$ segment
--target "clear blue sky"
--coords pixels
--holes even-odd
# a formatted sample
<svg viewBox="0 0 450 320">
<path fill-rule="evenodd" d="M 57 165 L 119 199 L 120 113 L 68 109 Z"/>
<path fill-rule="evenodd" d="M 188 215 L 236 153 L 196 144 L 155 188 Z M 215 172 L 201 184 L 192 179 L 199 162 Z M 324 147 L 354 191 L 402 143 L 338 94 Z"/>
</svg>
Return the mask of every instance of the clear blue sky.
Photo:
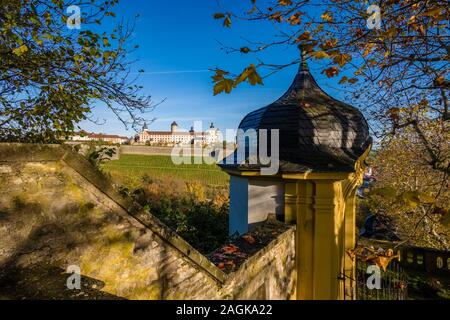
<svg viewBox="0 0 450 320">
<path fill-rule="evenodd" d="M 255 55 L 226 54 L 217 41 L 237 48 L 246 44 L 243 38 L 253 40 L 272 39 L 277 30 L 277 24 L 233 21 L 232 28 L 224 28 L 219 20 L 214 20 L 212 16 L 217 12 L 229 10 L 238 11 L 249 10 L 250 1 L 240 0 L 228 0 L 219 2 L 214 0 L 204 0 L 186 1 L 122 0 L 116 10 L 116 20 L 123 18 L 131 18 L 138 14 L 133 41 L 141 46 L 130 57 L 138 60 L 133 67 L 137 71 L 144 68 L 145 73 L 140 76 L 139 83 L 144 86 L 143 93 L 152 95 L 154 102 L 167 99 L 147 116 L 158 119 L 150 125 L 150 130 L 168 130 L 171 122 L 175 119 L 182 128 L 190 128 L 194 120 L 202 120 L 205 126 L 212 122 L 221 129 L 237 127 L 241 119 L 249 112 L 270 103 L 280 96 L 289 86 L 297 70 L 297 65 L 287 68 L 265 79 L 264 86 L 241 85 L 230 94 L 213 95 L 210 69 L 217 67 L 234 72 L 239 72 L 251 62 L 257 62 Z M 83 129 L 90 131 L 131 136 L 135 134 L 134 129 L 125 130 L 124 126 L 107 109 L 95 108 L 93 117 L 106 120 L 106 124 L 99 126 L 87 121 L 80 123 Z M 265 61 L 276 63 L 289 62 L 297 57 L 299 51 L 294 48 L 278 47 L 261 56 Z M 336 80 L 331 81 L 319 73 L 320 66 L 309 61 L 310 69 L 321 87 L 336 98 L 340 98 L 337 89 Z"/>
</svg>

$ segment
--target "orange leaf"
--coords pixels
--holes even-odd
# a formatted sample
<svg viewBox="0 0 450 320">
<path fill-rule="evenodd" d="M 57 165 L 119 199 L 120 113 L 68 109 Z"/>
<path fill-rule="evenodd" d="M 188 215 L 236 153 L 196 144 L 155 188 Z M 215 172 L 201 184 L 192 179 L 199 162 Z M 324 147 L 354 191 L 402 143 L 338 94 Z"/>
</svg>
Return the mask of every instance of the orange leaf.
<svg viewBox="0 0 450 320">
<path fill-rule="evenodd" d="M 254 244 L 256 241 L 254 237 L 250 235 L 245 235 L 241 237 L 246 241 L 246 242 L 250 244 Z"/>
<path fill-rule="evenodd" d="M 311 39 L 310 32 L 308 31 L 303 32 L 301 35 L 300 35 L 297 37 L 295 41 L 298 42 L 302 41 L 309 40 Z"/>
<path fill-rule="evenodd" d="M 331 77 L 335 76 L 339 73 L 339 69 L 335 66 L 328 68 L 322 71 L 322 73 L 325 73 L 327 77 L 331 78 Z"/>
<path fill-rule="evenodd" d="M 231 244 L 224 246 L 222 249 L 224 253 L 231 254 L 236 252 L 240 249 L 238 247 L 232 244 Z"/>
</svg>

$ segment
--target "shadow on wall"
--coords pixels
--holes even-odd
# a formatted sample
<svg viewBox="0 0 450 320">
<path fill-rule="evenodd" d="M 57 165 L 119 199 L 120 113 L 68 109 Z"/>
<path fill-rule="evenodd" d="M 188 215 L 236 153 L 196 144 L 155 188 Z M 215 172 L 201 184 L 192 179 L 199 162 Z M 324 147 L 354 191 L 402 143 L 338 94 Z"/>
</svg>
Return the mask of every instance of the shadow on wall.
<svg viewBox="0 0 450 320">
<path fill-rule="evenodd" d="M 38 191 L 22 194 L 8 198 L 7 194 L 0 194 L 0 205 L 10 204 L 9 208 L 0 208 L 0 227 L 6 230 L 0 246 L 0 299 L 123 299 L 123 297 L 161 299 L 165 297 L 165 291 L 173 285 L 166 278 L 161 269 L 170 274 L 173 270 L 168 270 L 165 264 L 170 255 L 162 242 L 156 244 L 154 236 L 145 228 L 132 228 L 129 222 L 111 209 L 99 203 L 94 205 L 95 195 L 82 193 L 75 196 L 80 189 L 73 184 L 62 188 L 37 188 Z M 81 272 L 81 289 L 68 289 L 66 283 L 70 275 L 65 269 L 70 265 L 80 266 Z M 152 261 L 146 268 L 141 264 L 146 261 Z M 152 260 L 148 255 L 155 256 Z M 28 189 L 30 184 L 23 189 Z"/>
<path fill-rule="evenodd" d="M 123 298 L 101 291 L 105 284 L 101 281 L 82 275 L 80 281 L 81 289 L 69 289 L 66 284 L 67 279 L 70 275 L 64 270 L 58 267 L 48 266 L 37 266 L 33 268 L 24 268 L 2 269 L 3 276 L 0 279 L 0 299 L 9 299 L 13 300 L 30 299 L 37 300 L 41 299 L 46 300 L 57 299 L 70 300 L 74 299 L 78 300 L 83 299 L 99 299 L 118 300 Z"/>
</svg>

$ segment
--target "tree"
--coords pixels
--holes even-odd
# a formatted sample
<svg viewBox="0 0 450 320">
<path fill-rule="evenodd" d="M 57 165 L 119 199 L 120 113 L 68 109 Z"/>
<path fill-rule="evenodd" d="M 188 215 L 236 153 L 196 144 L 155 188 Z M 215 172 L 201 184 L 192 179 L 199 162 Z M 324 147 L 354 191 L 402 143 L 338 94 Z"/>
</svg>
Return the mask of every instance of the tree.
<svg viewBox="0 0 450 320">
<path fill-rule="evenodd" d="M 441 151 L 435 152 L 431 142 L 421 130 L 419 123 L 423 118 L 440 121 L 442 130 L 448 130 L 449 110 L 448 91 L 450 87 L 449 72 L 450 41 L 448 23 L 450 12 L 447 1 L 433 0 L 398 0 L 374 1 L 372 6 L 365 0 L 341 0 L 321 1 L 299 0 L 249 0 L 249 10 L 241 14 L 234 12 L 215 13 L 214 18 L 223 21 L 224 27 L 232 27 L 232 21 L 236 19 L 251 22 L 272 21 L 277 27 L 276 41 L 269 42 L 257 39 L 249 39 L 239 47 L 224 45 L 225 51 L 243 54 L 254 54 L 258 62 L 251 65 L 238 75 L 217 68 L 213 77 L 215 93 L 228 92 L 248 78 L 250 84 L 261 84 L 263 78 L 288 66 L 298 63 L 300 59 L 288 60 L 283 64 L 272 64 L 259 58 L 259 53 L 273 47 L 291 45 L 300 45 L 310 58 L 322 61 L 323 72 L 327 77 L 340 77 L 339 83 L 346 87 L 349 97 L 370 117 L 372 132 L 381 139 L 404 127 L 413 128 L 433 168 L 443 172 L 449 172 L 449 162 L 440 158 Z M 266 76 L 260 76 L 266 70 Z"/>
<path fill-rule="evenodd" d="M 404 240 L 416 245 L 446 249 L 450 249 L 450 184 L 447 173 L 435 170 L 428 165 L 428 161 L 424 161 L 418 154 L 427 154 L 422 144 L 418 143 L 414 128 L 409 127 L 400 130 L 382 142 L 371 164 L 375 167 L 377 179 L 375 186 L 369 193 L 368 199 L 372 213 L 383 213 L 397 220 L 399 228 L 405 236 Z M 427 139 L 437 146 L 447 144 L 447 148 L 439 148 L 449 151 L 450 131 L 441 136 L 442 129 L 438 127 L 438 123 L 433 121 L 422 121 L 420 125 L 422 131 L 427 133 Z"/>
<path fill-rule="evenodd" d="M 106 1 L 22 0 L 0 0 L 0 138 L 7 141 L 56 142 L 66 137 L 75 130 L 78 122 L 85 119 L 96 121 L 90 114 L 93 103 L 105 106 L 119 118 L 124 124 L 135 128 L 143 122 L 143 114 L 154 107 L 149 96 L 139 94 L 140 87 L 135 84 L 135 78 L 130 77 L 130 66 L 132 61 L 127 60 L 127 54 L 135 48 L 128 41 L 134 25 L 127 22 L 120 22 L 111 30 L 97 32 L 105 19 L 112 19 L 116 16 L 112 10 L 119 0 Z M 77 29 L 74 13 L 79 7 L 80 13 L 80 29 Z"/>
<path fill-rule="evenodd" d="M 448 221 L 448 177 L 450 173 L 449 118 L 449 104 L 448 91 L 450 87 L 449 73 L 450 43 L 448 23 L 450 16 L 448 1 L 436 0 L 389 0 L 369 2 L 365 0 L 336 0 L 324 1 L 302 0 L 248 0 L 248 10 L 243 13 L 226 11 L 214 14 L 214 19 L 222 21 L 225 28 L 232 28 L 234 20 L 246 21 L 250 24 L 271 21 L 277 28 L 272 41 L 263 40 L 259 31 L 255 33 L 257 39 L 244 39 L 245 43 L 223 45 L 223 49 L 230 53 L 253 55 L 256 61 L 241 73 L 235 74 L 222 69 L 216 69 L 213 78 L 215 94 L 222 92 L 227 93 L 247 79 L 250 84 L 261 84 L 264 78 L 286 67 L 300 62 L 299 57 L 280 64 L 274 64 L 261 58 L 261 53 L 273 47 L 300 46 L 309 58 L 317 60 L 321 65 L 323 74 L 330 78 L 338 77 L 343 92 L 347 92 L 347 98 L 362 109 L 368 117 L 372 132 L 380 143 L 378 155 L 374 163 L 382 169 L 378 185 L 384 192 L 374 195 L 378 209 L 384 209 L 393 214 L 401 213 L 411 237 L 421 238 L 437 246 L 449 247 L 448 238 L 442 237 L 442 221 Z M 431 203 L 429 197 L 435 199 Z"/>
</svg>

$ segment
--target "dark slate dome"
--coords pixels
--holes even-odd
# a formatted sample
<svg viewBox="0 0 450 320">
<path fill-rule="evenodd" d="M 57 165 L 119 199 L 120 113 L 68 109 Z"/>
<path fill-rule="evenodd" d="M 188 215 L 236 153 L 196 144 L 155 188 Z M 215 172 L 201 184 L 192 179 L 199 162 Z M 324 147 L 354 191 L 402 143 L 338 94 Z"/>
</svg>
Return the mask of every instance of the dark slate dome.
<svg viewBox="0 0 450 320">
<path fill-rule="evenodd" d="M 320 172 L 337 171 L 352 172 L 356 161 L 371 144 L 367 121 L 358 109 L 331 97 L 320 88 L 308 70 L 304 56 L 302 55 L 300 66 L 293 82 L 287 91 L 276 101 L 264 107 L 247 114 L 240 123 L 239 129 L 279 129 L 279 144 L 280 172 L 300 172 L 315 171 Z M 260 165 L 244 164 L 238 165 L 220 164 L 224 168 L 247 170 L 258 169 Z M 232 157 L 236 158 L 236 152 Z"/>
</svg>

